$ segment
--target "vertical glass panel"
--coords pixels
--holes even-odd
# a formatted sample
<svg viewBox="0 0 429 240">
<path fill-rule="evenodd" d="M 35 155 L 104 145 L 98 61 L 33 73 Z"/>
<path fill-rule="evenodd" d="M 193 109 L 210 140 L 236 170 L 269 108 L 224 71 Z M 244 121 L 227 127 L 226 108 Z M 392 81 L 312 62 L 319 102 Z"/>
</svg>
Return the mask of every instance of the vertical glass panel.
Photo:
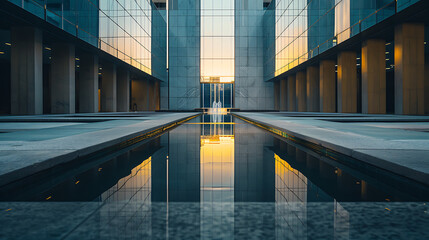
<svg viewBox="0 0 429 240">
<path fill-rule="evenodd" d="M 234 60 L 235 56 L 234 51 L 234 15 L 232 10 L 234 10 L 234 1 L 226 0 L 201 0 L 201 47 L 200 51 L 201 55 L 200 64 L 201 62 L 201 83 L 233 83 L 235 74 L 234 71 Z"/>
</svg>

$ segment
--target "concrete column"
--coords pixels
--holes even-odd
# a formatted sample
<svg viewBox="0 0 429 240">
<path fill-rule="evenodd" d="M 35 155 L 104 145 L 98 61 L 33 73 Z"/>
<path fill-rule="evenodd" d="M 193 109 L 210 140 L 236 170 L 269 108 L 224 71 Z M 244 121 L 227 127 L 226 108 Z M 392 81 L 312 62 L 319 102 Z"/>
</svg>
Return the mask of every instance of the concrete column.
<svg viewBox="0 0 429 240">
<path fill-rule="evenodd" d="M 131 94 L 132 104 L 131 109 L 134 109 L 138 111 L 146 111 L 149 109 L 148 106 L 149 102 L 148 93 L 148 88 L 147 84 L 148 84 L 147 80 L 138 79 L 136 80 L 132 80 L 131 90 Z"/>
<path fill-rule="evenodd" d="M 50 83 L 51 97 L 51 113 L 75 113 L 75 70 L 75 48 L 73 44 L 63 43 L 58 43 L 53 45 L 52 49 L 51 72 L 51 76 L 52 78 Z"/>
<path fill-rule="evenodd" d="M 426 56 L 425 71 L 425 114 L 429 114 L 429 60 Z"/>
<path fill-rule="evenodd" d="M 311 66 L 307 68 L 307 77 L 306 75 L 307 81 L 306 95 L 307 99 L 306 98 L 307 105 L 307 111 L 312 112 L 318 112 L 319 110 L 319 94 L 320 90 L 319 83 L 319 68 L 316 66 Z"/>
<path fill-rule="evenodd" d="M 279 110 L 282 111 L 287 111 L 288 106 L 287 105 L 287 79 L 282 79 L 278 81 L 279 91 Z"/>
<path fill-rule="evenodd" d="M 395 46 L 394 50 L 395 60 L 395 114 L 424 114 L 425 110 L 424 103 L 425 99 L 424 94 L 424 24 L 416 24 L 406 23 L 395 27 Z"/>
<path fill-rule="evenodd" d="M 386 114 L 386 67 L 385 40 L 378 40 L 374 39 L 365 41 L 362 46 L 362 113 L 377 114 Z"/>
<path fill-rule="evenodd" d="M 11 113 L 16 115 L 19 114 L 43 114 L 43 51 L 42 32 L 38 29 L 27 27 L 15 27 L 11 29 Z"/>
<path fill-rule="evenodd" d="M 336 112 L 336 92 L 335 87 L 336 89 L 335 77 L 336 73 L 335 72 L 335 62 L 330 60 L 321 61 L 319 68 L 320 82 L 320 102 L 320 112 L 327 112 L 331 113 Z"/>
<path fill-rule="evenodd" d="M 155 94 L 155 82 L 153 81 L 149 81 L 148 84 L 148 89 L 149 105 L 149 110 L 154 112 L 156 103 Z"/>
<path fill-rule="evenodd" d="M 128 70 L 118 70 L 117 75 L 117 111 L 122 112 L 128 112 L 130 109 L 130 105 L 129 107 L 130 101 L 130 74 Z"/>
<path fill-rule="evenodd" d="M 355 52 L 341 52 L 338 55 L 337 65 L 338 63 L 337 76 L 338 80 L 337 91 L 338 112 L 347 113 L 357 113 L 357 94 L 358 90 L 357 73 L 357 69 L 356 62 L 357 64 L 356 56 L 357 56 Z"/>
<path fill-rule="evenodd" d="M 287 82 L 288 80 L 288 111 L 296 111 L 296 79 L 295 75 L 291 75 L 293 76 L 289 76 Z"/>
<path fill-rule="evenodd" d="M 103 65 L 102 75 L 101 88 L 101 111 L 104 112 L 116 112 L 117 110 L 117 76 L 116 65 L 112 63 L 106 63 L 104 64 Z"/>
<path fill-rule="evenodd" d="M 275 83 L 274 81 L 274 110 L 280 110 L 280 81 L 276 81 Z"/>
<path fill-rule="evenodd" d="M 307 83 L 306 78 L 306 72 L 298 72 L 296 75 L 296 98 L 297 104 L 296 102 L 297 107 L 297 111 L 301 112 L 305 112 L 307 107 L 306 98 L 306 87 Z"/>
<path fill-rule="evenodd" d="M 288 104 L 287 95 L 288 97 L 287 90 L 287 79 L 278 80 L 280 81 L 280 90 L 279 88 L 280 94 L 280 98 L 279 96 L 280 101 L 279 105 L 280 109 L 280 111 L 287 111 L 288 107 L 287 102 Z"/>
<path fill-rule="evenodd" d="M 160 110 L 160 81 L 155 81 L 154 85 L 155 95 L 155 109 L 153 110 Z"/>
<path fill-rule="evenodd" d="M 86 113 L 91 113 L 98 112 L 99 103 L 98 94 L 98 71 L 99 67 L 98 60 L 98 56 L 90 54 L 82 54 L 80 57 L 80 73 L 78 83 L 79 112 Z"/>
</svg>

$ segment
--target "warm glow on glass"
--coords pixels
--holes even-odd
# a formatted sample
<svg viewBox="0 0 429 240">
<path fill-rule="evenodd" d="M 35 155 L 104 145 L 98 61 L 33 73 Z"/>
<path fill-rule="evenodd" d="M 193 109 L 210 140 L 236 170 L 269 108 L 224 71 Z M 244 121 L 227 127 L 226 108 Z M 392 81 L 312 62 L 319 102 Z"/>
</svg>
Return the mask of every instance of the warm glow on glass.
<svg viewBox="0 0 429 240">
<path fill-rule="evenodd" d="M 337 44 L 338 44 L 346 40 L 350 37 L 350 0 L 342 0 L 336 5 L 335 10 L 335 34 L 337 37 Z"/>
<path fill-rule="evenodd" d="M 152 58 L 151 53 L 152 48 L 151 44 L 152 28 L 152 9 L 150 1 L 129 1 L 126 5 L 122 5 L 117 1 L 99 1 L 100 12 L 99 17 L 99 48 L 129 64 L 149 74 L 152 74 L 151 67 Z"/>
<path fill-rule="evenodd" d="M 201 0 L 201 46 L 200 50 L 201 58 L 200 62 L 201 64 L 201 83 L 233 83 L 235 74 L 235 64 L 234 59 L 235 55 L 234 42 L 234 1 L 226 0 Z"/>
<path fill-rule="evenodd" d="M 308 60 L 308 21 L 307 10 L 308 6 L 302 1 L 296 0 L 290 1 L 280 0 L 277 2 L 276 13 L 276 20 L 275 31 L 276 35 L 275 46 L 275 70 L 274 75 L 277 76 Z M 295 14 L 299 13 L 299 15 Z"/>
</svg>

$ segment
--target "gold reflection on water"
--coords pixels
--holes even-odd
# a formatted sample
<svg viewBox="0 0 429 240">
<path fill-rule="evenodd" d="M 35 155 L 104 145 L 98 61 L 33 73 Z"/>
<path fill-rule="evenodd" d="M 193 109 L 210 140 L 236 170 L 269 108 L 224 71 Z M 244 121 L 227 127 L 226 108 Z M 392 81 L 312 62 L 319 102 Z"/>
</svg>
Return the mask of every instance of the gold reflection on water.
<svg viewBox="0 0 429 240">
<path fill-rule="evenodd" d="M 234 175 L 234 135 L 224 135 L 221 134 L 217 135 L 205 135 L 201 136 L 200 160 L 201 182 L 201 197 L 202 201 L 212 201 L 216 199 L 218 201 L 233 201 Z M 221 133 L 221 131 L 215 131 Z"/>
<path fill-rule="evenodd" d="M 275 163 L 275 172 L 276 178 L 275 182 L 276 192 L 276 202 L 306 202 L 307 198 L 307 179 L 302 173 L 297 170 L 293 168 L 284 160 L 276 154 L 274 155 Z"/>
<path fill-rule="evenodd" d="M 183 123 L 186 125 L 233 125 L 240 124 L 242 123 L 226 122 L 200 122 L 198 123 Z"/>
<path fill-rule="evenodd" d="M 131 170 L 131 173 L 125 177 L 119 180 L 116 185 L 115 185 L 101 195 L 101 201 L 126 201 L 130 200 L 135 201 L 150 201 L 151 187 L 151 165 L 152 157 L 150 157 L 145 160 L 139 165 Z"/>
</svg>

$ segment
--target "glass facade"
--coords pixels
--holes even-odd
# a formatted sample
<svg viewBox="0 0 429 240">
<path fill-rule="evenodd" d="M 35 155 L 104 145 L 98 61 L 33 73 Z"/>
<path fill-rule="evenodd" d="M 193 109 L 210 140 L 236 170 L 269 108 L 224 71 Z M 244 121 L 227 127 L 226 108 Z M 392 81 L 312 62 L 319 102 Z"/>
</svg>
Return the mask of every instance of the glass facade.
<svg viewBox="0 0 429 240">
<path fill-rule="evenodd" d="M 263 0 L 235 0 L 235 71 L 234 94 L 234 107 L 242 110 L 261 109 L 273 109 L 274 102 L 273 97 L 273 84 L 270 82 L 264 82 L 264 55 L 266 51 L 264 47 L 264 40 L 266 36 L 264 34 L 264 16 L 265 12 Z"/>
<path fill-rule="evenodd" d="M 226 0 L 201 0 L 201 74 L 201 83 L 230 83 L 234 82 L 234 60 L 235 56 L 234 51 L 234 1 Z"/>
<path fill-rule="evenodd" d="M 220 106 L 245 110 L 268 110 L 274 108 L 273 84 L 270 80 L 311 59 L 422 0 L 273 0 L 269 3 L 263 0 L 169 0 L 167 10 L 158 10 L 152 0 L 136 0 L 132 1 L 116 0 L 9 0 L 9 1 L 68 33 L 165 82 L 160 83 L 161 110 L 189 110 L 212 107 L 212 103 L 222 101 Z M 393 52 L 386 44 L 386 70 L 393 70 Z M 360 54 L 358 53 L 358 72 L 360 68 Z M 164 2 L 156 1 L 159 6 L 165 6 Z"/>
<path fill-rule="evenodd" d="M 272 2 L 266 13 L 265 26 L 270 26 L 274 24 L 270 20 L 271 12 L 275 12 L 274 29 L 275 27 L 275 35 L 274 39 L 268 35 L 265 44 L 265 48 L 270 54 L 270 49 L 275 49 L 274 53 L 272 53 L 264 58 L 266 68 L 264 76 L 266 81 L 285 72 L 314 57 L 340 43 L 358 34 L 372 26 L 382 21 L 418 1 L 406 0 L 401 1 L 389 0 L 309 0 L 305 1 L 301 0 L 277 0 Z"/>
<path fill-rule="evenodd" d="M 200 0 L 169 0 L 168 3 L 168 57 L 169 79 L 169 109 L 176 110 L 192 110 L 201 106 L 200 91 L 200 26 Z"/>
<path fill-rule="evenodd" d="M 151 25 L 152 14 L 150 1 L 146 0 L 139 1 L 139 4 L 135 1 L 100 0 L 100 24 L 99 39 L 101 49 L 137 68 L 151 74 L 151 36 L 152 32 Z"/>
<path fill-rule="evenodd" d="M 156 11 L 155 15 L 159 15 L 151 0 L 126 1 L 114 0 L 25 0 L 11 0 L 9 1 L 21 7 L 35 15 L 94 46 L 131 65 L 149 74 L 151 74 L 163 80 L 166 78 L 165 69 L 156 68 L 156 73 L 154 72 L 153 65 L 159 66 L 166 61 L 164 55 L 154 57 L 153 52 L 165 52 L 166 47 L 164 46 L 162 41 L 153 46 L 152 43 L 152 36 L 160 36 L 162 32 L 166 32 L 166 26 L 161 25 L 156 28 L 152 28 L 153 22 L 153 10 Z"/>
<path fill-rule="evenodd" d="M 200 49 L 201 73 L 200 77 L 202 94 L 202 106 L 206 108 L 213 107 L 213 104 L 217 104 L 221 108 L 232 108 L 233 105 L 232 92 L 235 73 L 234 64 L 235 57 L 234 40 L 234 1 L 224 0 L 201 0 L 201 45 Z"/>
</svg>

